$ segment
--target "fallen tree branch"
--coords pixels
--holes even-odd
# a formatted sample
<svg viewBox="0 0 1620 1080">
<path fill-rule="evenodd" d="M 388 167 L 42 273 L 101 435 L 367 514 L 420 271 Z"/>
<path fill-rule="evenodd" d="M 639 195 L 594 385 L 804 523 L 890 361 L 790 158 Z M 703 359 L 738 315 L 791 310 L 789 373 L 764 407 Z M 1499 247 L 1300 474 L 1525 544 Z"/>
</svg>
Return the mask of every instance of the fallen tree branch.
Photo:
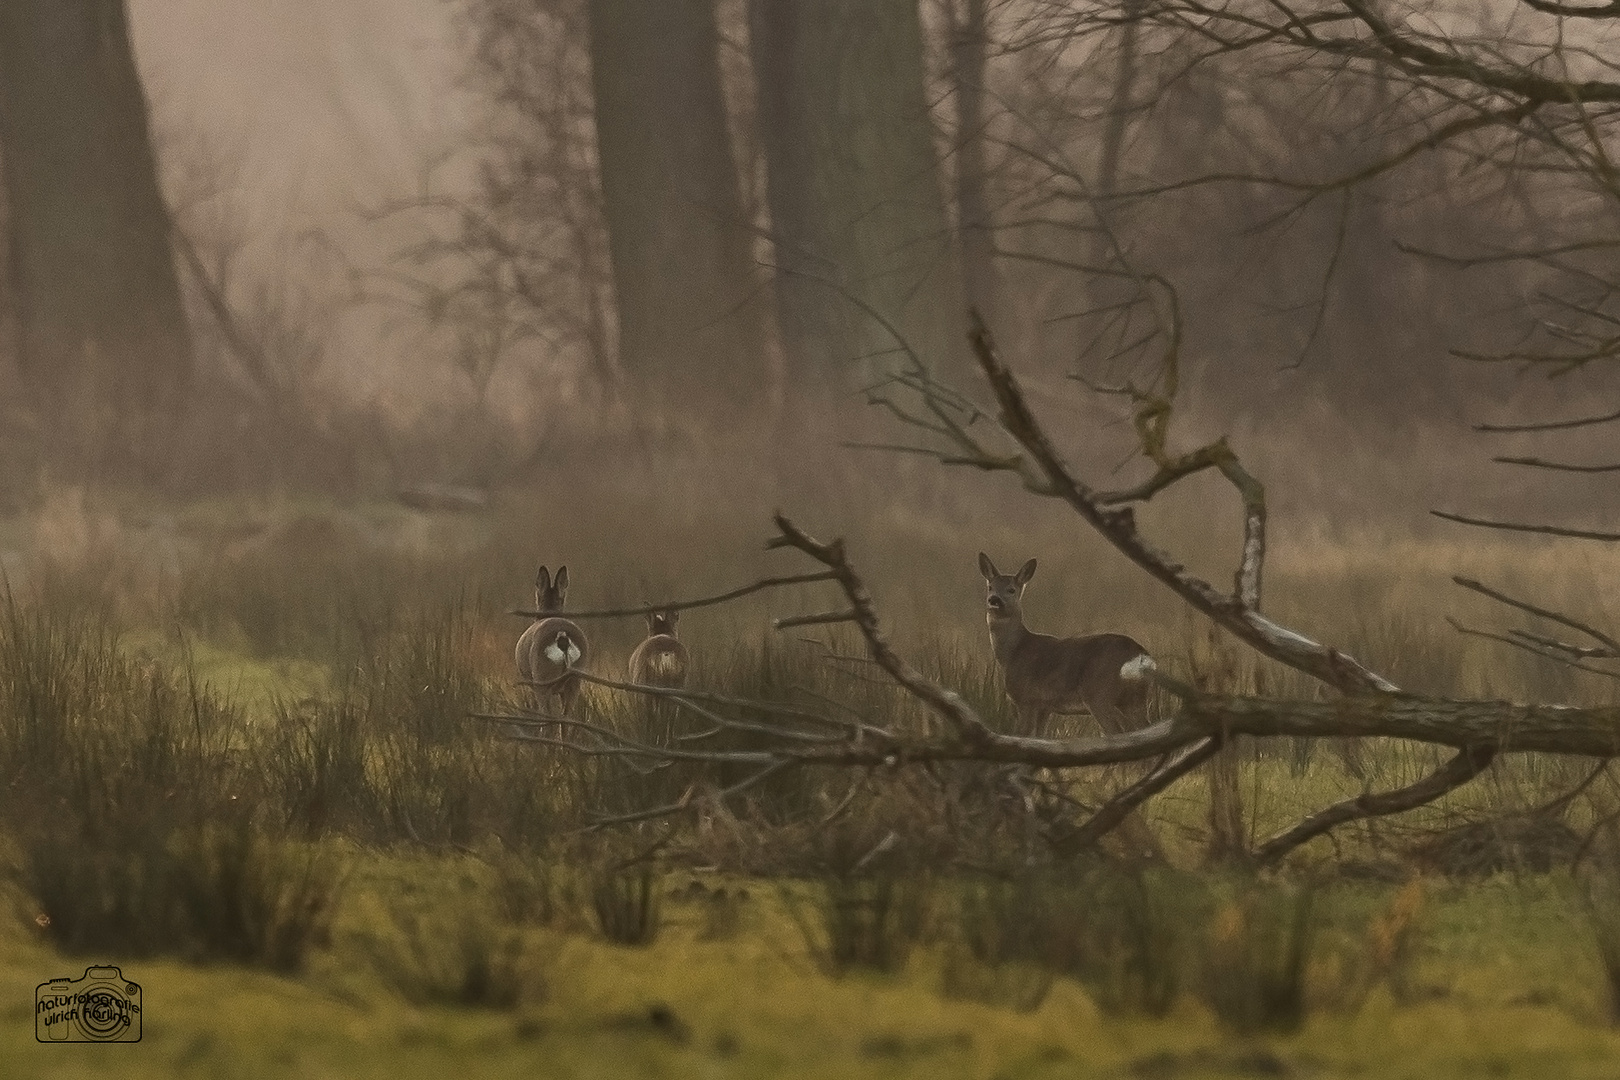
<svg viewBox="0 0 1620 1080">
<path fill-rule="evenodd" d="M 1262 535 L 1246 523 L 1244 563 L 1255 565 L 1252 572 L 1240 565 L 1238 595 L 1227 595 L 1193 574 L 1182 565 L 1149 545 L 1139 532 L 1130 509 L 1114 510 L 1103 505 L 1097 495 L 1070 473 L 1031 410 L 1011 370 L 999 359 L 987 328 L 975 312 L 970 338 L 973 350 L 999 404 L 1001 426 L 1028 454 L 1021 474 L 1026 488 L 1036 494 L 1062 500 L 1107 539 L 1115 548 L 1181 597 L 1185 602 L 1264 655 L 1310 675 L 1345 693 L 1398 693 L 1397 686 L 1348 655 L 1276 624 L 1245 603 L 1243 578 L 1252 577 L 1254 598 L 1258 599 L 1258 565 L 1264 554 Z"/>
<path fill-rule="evenodd" d="M 578 612 L 562 611 L 543 613 L 525 609 L 512 609 L 509 614 L 534 619 L 552 617 L 574 619 L 609 618 L 639 616 L 661 611 L 680 611 L 722 604 L 765 589 L 831 580 L 835 577 L 830 571 L 805 574 L 765 578 L 748 585 L 719 594 L 693 600 L 643 604 L 637 607 Z"/>
<path fill-rule="evenodd" d="M 1429 803 L 1468 782 L 1481 773 L 1495 758 L 1497 750 L 1493 745 L 1466 745 L 1442 767 L 1413 784 L 1390 792 L 1361 795 L 1324 808 L 1262 844 L 1254 854 L 1261 864 L 1274 863 L 1304 843 L 1350 821 L 1404 812 Z"/>
<path fill-rule="evenodd" d="M 1555 471 L 1589 474 L 1620 472 L 1620 463 L 1600 464 L 1585 464 L 1558 462 L 1535 457 L 1497 456 L 1492 458 L 1492 462 L 1545 469 Z"/>
<path fill-rule="evenodd" d="M 594 816 L 588 827 L 592 829 L 613 825 L 635 823 L 669 816 L 707 804 L 718 805 L 728 798 L 753 787 L 790 766 L 791 762 L 779 761 L 762 767 L 736 783 L 714 792 L 705 799 L 694 799 L 690 790 L 674 802 L 666 805 L 622 814 Z"/>
<path fill-rule="evenodd" d="M 982 745 L 994 738 L 988 726 L 960 695 L 929 680 L 895 653 L 882 633 L 870 593 L 847 560 L 842 540 L 823 543 L 814 539 L 780 512 L 774 518 L 780 534 L 767 543 L 768 548 L 795 548 L 827 567 L 832 578 L 838 582 L 851 606 L 847 616 L 840 614 L 840 621 L 853 621 L 866 641 L 871 657 L 897 682 L 949 723 L 959 736 L 975 745 Z M 778 628 L 802 624 L 789 620 L 777 620 Z"/>
<path fill-rule="evenodd" d="M 1125 821 L 1136 808 L 1180 778 L 1214 756 L 1221 748 L 1224 740 L 1211 736 L 1193 744 L 1116 795 L 1100 808 L 1079 828 L 1054 840 L 1053 852 L 1062 857 L 1070 857 L 1096 845 L 1102 838 Z"/>
<path fill-rule="evenodd" d="M 803 765 L 878 766 L 954 761 L 1026 765 L 1041 768 L 1074 768 L 1142 761 L 1174 753 L 1215 735 L 1324 738 L 1361 737 L 1398 738 L 1461 749 L 1486 746 L 1500 752 L 1544 752 L 1604 759 L 1620 757 L 1620 704 L 1585 707 L 1392 695 L 1356 695 L 1329 701 L 1278 699 L 1193 691 L 1172 718 L 1126 733 L 1065 738 L 1020 737 L 972 727 L 935 736 L 917 736 L 868 727 L 861 738 L 804 745 L 784 737 L 781 744 L 742 751 L 661 748 L 632 740 L 589 722 L 524 714 L 473 714 L 481 720 L 531 726 L 558 723 L 606 738 L 610 752 L 688 760 L 762 764 L 785 757 Z"/>
</svg>

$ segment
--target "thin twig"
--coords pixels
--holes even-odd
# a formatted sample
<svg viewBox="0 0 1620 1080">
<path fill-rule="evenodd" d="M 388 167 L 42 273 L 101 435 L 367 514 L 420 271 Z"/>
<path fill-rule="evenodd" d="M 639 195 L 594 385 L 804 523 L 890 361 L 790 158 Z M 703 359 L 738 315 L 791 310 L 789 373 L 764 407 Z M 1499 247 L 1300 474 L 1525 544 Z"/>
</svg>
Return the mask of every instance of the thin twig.
<svg viewBox="0 0 1620 1080">
<path fill-rule="evenodd" d="M 828 571 L 805 574 L 765 578 L 748 585 L 723 593 L 694 600 L 650 603 L 630 608 L 575 612 L 564 611 L 544 612 L 518 609 L 510 610 L 509 614 L 534 619 L 554 617 L 572 619 L 609 618 L 639 616 L 662 611 L 680 611 L 721 604 L 764 589 L 831 580 L 836 576 Z"/>
<path fill-rule="evenodd" d="M 1404 812 L 1429 803 L 1472 780 L 1494 761 L 1497 750 L 1494 745 L 1462 747 L 1449 761 L 1434 772 L 1407 787 L 1379 794 L 1363 794 L 1320 810 L 1262 844 L 1255 854 L 1261 864 L 1276 862 L 1302 844 L 1349 821 Z"/>
<path fill-rule="evenodd" d="M 796 627 L 856 622 L 858 617 L 856 611 L 847 609 L 842 611 L 826 612 L 776 618 L 772 620 L 773 629 L 780 630 Z"/>
<path fill-rule="evenodd" d="M 1566 615 L 1514 598 L 1472 579 L 1454 575 L 1453 580 L 1455 584 L 1532 615 L 1552 621 L 1584 634 L 1599 642 L 1615 653 L 1620 654 L 1620 642 L 1591 626 Z"/>
<path fill-rule="evenodd" d="M 1620 410 L 1612 413 L 1560 421 L 1549 421 L 1514 424 L 1494 424 L 1484 423 L 1473 425 L 1473 431 L 1491 433 L 1518 433 L 1541 432 L 1572 429 L 1620 421 Z"/>
<path fill-rule="evenodd" d="M 612 825 L 633 823 L 670 816 L 701 805 L 700 801 L 691 798 L 689 793 L 672 803 L 640 811 L 616 815 L 592 817 L 588 830 Z M 717 804 L 727 798 L 754 786 L 794 764 L 792 760 L 780 760 L 772 763 L 756 771 L 737 783 L 716 792 L 709 800 Z"/>
<path fill-rule="evenodd" d="M 1518 531 L 1580 539 L 1586 539 L 1610 542 L 1620 541 L 1620 533 L 1572 529 L 1556 526 L 1488 520 L 1437 510 L 1430 510 L 1431 515 L 1462 524 L 1506 531 Z"/>
</svg>

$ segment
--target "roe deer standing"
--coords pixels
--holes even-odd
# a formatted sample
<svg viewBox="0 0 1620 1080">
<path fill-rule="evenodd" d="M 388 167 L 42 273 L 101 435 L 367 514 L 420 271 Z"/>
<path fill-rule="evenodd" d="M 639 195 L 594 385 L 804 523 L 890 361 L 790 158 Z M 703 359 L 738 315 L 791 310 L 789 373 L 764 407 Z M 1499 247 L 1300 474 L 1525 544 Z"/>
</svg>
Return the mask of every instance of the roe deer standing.
<svg viewBox="0 0 1620 1080">
<path fill-rule="evenodd" d="M 1006 690 L 1019 715 L 1019 724 L 1027 734 L 1041 734 L 1047 715 L 1091 712 L 1106 733 L 1116 734 L 1147 725 L 1148 673 L 1157 666 L 1141 644 L 1126 635 L 1110 633 L 1063 639 L 1030 631 L 1025 625 L 1021 605 L 1022 591 L 1036 570 L 1036 559 L 1031 559 L 1014 575 L 1001 574 L 984 552 L 979 554 L 979 567 L 987 583 L 987 623 L 997 661 L 1004 671 Z"/>
<path fill-rule="evenodd" d="M 520 679 L 530 684 L 539 712 L 549 717 L 566 717 L 578 696 L 581 681 L 569 672 L 583 667 L 590 653 L 585 635 L 574 621 L 546 614 L 564 609 L 568 585 L 567 566 L 560 567 L 553 581 L 545 566 L 540 566 L 536 580 L 536 608 L 540 615 L 523 633 L 516 646 L 516 659 Z"/>
<path fill-rule="evenodd" d="M 685 686 L 688 668 L 688 654 L 686 648 L 677 638 L 678 611 L 649 612 L 647 616 L 648 636 L 631 654 L 628 665 L 629 682 L 640 685 L 679 689 Z"/>
</svg>

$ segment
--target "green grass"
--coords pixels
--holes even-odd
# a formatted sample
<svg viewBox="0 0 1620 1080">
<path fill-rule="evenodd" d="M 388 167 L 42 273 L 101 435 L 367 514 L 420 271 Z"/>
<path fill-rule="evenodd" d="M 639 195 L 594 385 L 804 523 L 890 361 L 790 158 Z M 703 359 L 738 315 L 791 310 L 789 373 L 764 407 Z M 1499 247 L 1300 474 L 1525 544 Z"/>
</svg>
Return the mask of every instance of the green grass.
<svg viewBox="0 0 1620 1080">
<path fill-rule="evenodd" d="M 753 888 L 744 932 L 721 942 L 704 940 L 702 902 L 674 899 L 659 939 L 643 949 L 612 946 L 590 932 L 543 926 L 523 931 L 544 963 L 548 995 L 508 1011 L 412 1004 L 376 973 L 358 940 L 375 929 L 378 896 L 440 897 L 469 867 L 463 857 L 362 855 L 334 931 L 334 946 L 296 980 L 222 966 L 194 967 L 167 961 L 121 961 L 126 975 L 142 983 L 146 1014 L 143 1043 L 118 1053 L 120 1075 L 343 1076 L 516 1075 L 789 1077 L 1223 1075 L 1245 1062 L 1275 1061 L 1302 1072 L 1400 1077 L 1611 1076 L 1620 1036 L 1602 1023 L 1599 973 L 1571 912 L 1569 891 L 1554 881 L 1496 881 L 1434 901 L 1420 981 L 1446 991 L 1399 1003 L 1381 986 L 1358 1008 L 1321 1010 L 1296 1035 L 1235 1041 L 1188 995 L 1162 1019 L 1102 1014 L 1076 982 L 1060 977 L 1038 1009 L 1028 1013 L 944 997 L 938 991 L 941 949 L 921 949 L 899 974 L 825 977 L 770 888 Z M 79 974 L 84 962 L 56 957 L 14 922 L 0 942 L 0 1046 L 6 1047 L 5 1076 L 85 1077 L 107 1067 L 104 1050 L 33 1044 L 30 1005 L 34 983 L 63 973 Z M 1387 888 L 1349 897 L 1370 908 L 1389 901 Z"/>
</svg>

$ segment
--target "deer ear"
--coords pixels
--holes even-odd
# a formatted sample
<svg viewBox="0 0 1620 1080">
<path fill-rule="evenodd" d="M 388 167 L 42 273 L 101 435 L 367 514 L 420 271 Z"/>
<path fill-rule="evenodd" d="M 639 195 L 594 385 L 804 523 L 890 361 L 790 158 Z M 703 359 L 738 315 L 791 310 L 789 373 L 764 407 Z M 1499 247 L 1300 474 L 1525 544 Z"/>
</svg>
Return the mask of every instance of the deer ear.
<svg viewBox="0 0 1620 1080">
<path fill-rule="evenodd" d="M 980 552 L 978 556 L 978 565 L 981 573 L 988 582 L 990 580 L 997 575 L 997 571 L 990 559 L 985 553 Z"/>
<path fill-rule="evenodd" d="M 677 625 L 679 618 L 679 612 L 674 610 L 666 612 L 667 625 L 673 630 Z"/>
<path fill-rule="evenodd" d="M 1020 587 L 1024 586 L 1033 576 L 1035 572 L 1037 564 L 1036 559 L 1031 558 L 1020 568 L 1015 578 L 1015 583 Z"/>
<path fill-rule="evenodd" d="M 536 587 L 542 591 L 546 591 L 550 589 L 551 582 L 548 570 L 544 565 L 539 567 L 536 580 Z"/>
<path fill-rule="evenodd" d="M 569 588 L 568 579 L 568 569 L 565 565 L 560 567 L 557 572 L 554 584 L 555 588 L 560 592 L 564 592 Z"/>
</svg>

